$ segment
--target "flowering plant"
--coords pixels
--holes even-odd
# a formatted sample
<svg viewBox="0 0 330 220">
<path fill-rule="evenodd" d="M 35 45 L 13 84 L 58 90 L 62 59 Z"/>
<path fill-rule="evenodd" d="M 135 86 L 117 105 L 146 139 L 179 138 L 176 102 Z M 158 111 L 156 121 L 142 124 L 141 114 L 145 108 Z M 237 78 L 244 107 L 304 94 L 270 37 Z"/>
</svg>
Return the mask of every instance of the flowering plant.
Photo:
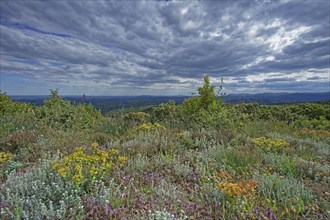
<svg viewBox="0 0 330 220">
<path fill-rule="evenodd" d="M 0 152 L 0 165 L 4 164 L 8 162 L 13 158 L 13 154 L 9 152 Z"/>
<path fill-rule="evenodd" d="M 261 149 L 268 152 L 280 152 L 289 148 L 290 146 L 290 144 L 285 141 L 281 139 L 268 139 L 264 137 L 260 137 L 258 138 L 253 138 L 252 141 L 253 145 L 257 148 Z"/>
<path fill-rule="evenodd" d="M 253 195 L 257 186 L 257 183 L 252 179 L 248 181 L 249 182 L 243 180 L 237 183 L 227 182 L 220 182 L 218 185 L 218 187 L 221 191 L 230 196 L 249 196 Z"/>
<path fill-rule="evenodd" d="M 119 155 L 119 151 L 115 149 L 106 150 L 101 147 L 96 143 L 91 144 L 91 146 L 79 147 L 74 150 L 70 155 L 60 160 L 53 161 L 52 168 L 58 172 L 58 174 L 67 179 L 71 180 L 78 186 L 85 185 L 90 183 L 96 180 L 101 180 L 110 175 L 111 175 L 115 167 L 121 168 L 126 162 L 127 158 Z"/>
</svg>

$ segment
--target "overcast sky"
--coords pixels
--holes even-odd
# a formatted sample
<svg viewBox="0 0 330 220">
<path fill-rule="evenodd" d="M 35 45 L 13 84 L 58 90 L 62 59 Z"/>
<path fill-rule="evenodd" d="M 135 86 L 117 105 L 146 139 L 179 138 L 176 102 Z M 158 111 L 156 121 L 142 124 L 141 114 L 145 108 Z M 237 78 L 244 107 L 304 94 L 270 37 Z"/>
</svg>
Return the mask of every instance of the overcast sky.
<svg viewBox="0 0 330 220">
<path fill-rule="evenodd" d="M 296 0 L 292 1 L 125 1 L 67 1 L 63 0 L 31 1 L 20 1 L 0 0 L 0 33 L 1 91 L 11 95 L 34 95 L 49 94 L 49 89 L 58 89 L 61 95 L 155 95 L 189 95 L 201 85 L 203 76 L 208 73 L 214 85 L 219 85 L 223 76 L 225 92 L 230 93 L 295 92 L 320 92 L 329 91 L 330 51 L 329 15 L 330 7 L 329 0 L 313 1 Z"/>
</svg>

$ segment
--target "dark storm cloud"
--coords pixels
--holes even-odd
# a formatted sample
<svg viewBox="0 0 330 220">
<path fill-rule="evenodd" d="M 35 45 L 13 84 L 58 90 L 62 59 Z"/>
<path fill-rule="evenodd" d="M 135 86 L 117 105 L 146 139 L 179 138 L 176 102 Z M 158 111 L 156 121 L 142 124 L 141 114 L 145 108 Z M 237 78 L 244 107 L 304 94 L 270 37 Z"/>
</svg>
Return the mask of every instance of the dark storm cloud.
<svg viewBox="0 0 330 220">
<path fill-rule="evenodd" d="M 197 86 L 204 74 L 208 74 L 216 80 L 224 77 L 230 81 L 227 85 L 231 93 L 239 92 L 244 90 L 257 92 L 261 89 L 294 91 L 316 85 L 322 91 L 329 90 L 324 82 L 328 79 L 330 54 L 329 11 L 329 1 L 214 1 L 53 1 L 1 1 L 0 30 L 1 41 L 0 56 L 2 77 L 13 75 L 23 77 L 36 77 L 42 84 L 44 77 L 51 88 L 53 85 L 67 87 L 73 84 L 84 87 L 115 88 L 121 87 L 135 89 L 140 88 L 159 89 L 170 85 L 178 91 L 187 92 L 190 87 L 192 92 Z M 293 73 L 294 77 L 287 76 Z"/>
</svg>

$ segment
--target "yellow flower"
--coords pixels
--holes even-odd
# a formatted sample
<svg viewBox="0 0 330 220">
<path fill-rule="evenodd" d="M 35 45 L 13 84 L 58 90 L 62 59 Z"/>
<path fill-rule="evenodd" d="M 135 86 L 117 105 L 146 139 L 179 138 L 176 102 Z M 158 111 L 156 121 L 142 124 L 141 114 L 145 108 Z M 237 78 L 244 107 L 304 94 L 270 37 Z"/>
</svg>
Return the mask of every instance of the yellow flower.
<svg viewBox="0 0 330 220">
<path fill-rule="evenodd" d="M 0 152 L 0 165 L 5 163 L 9 161 L 13 158 L 13 154 L 9 152 Z"/>
<path fill-rule="evenodd" d="M 78 147 L 69 155 L 61 160 L 57 160 L 53 162 L 52 167 L 57 173 L 65 178 L 74 182 L 78 186 L 90 184 L 96 179 L 102 179 L 112 174 L 113 170 L 113 167 L 117 166 L 119 169 L 127 160 L 127 158 L 123 156 L 119 156 L 119 151 L 116 149 L 112 149 L 108 151 L 100 149 L 96 147 Z"/>
<path fill-rule="evenodd" d="M 261 137 L 257 138 L 253 138 L 251 141 L 255 147 L 256 147 L 265 151 L 281 151 L 285 150 L 290 147 L 290 144 L 285 141 L 281 139 L 268 139 L 264 137 Z"/>
<path fill-rule="evenodd" d="M 91 145 L 91 147 L 95 148 L 99 146 L 100 145 L 96 142 L 93 142 Z"/>
<path fill-rule="evenodd" d="M 120 156 L 119 155 L 118 160 L 120 164 L 125 164 L 128 158 L 124 156 Z"/>
<path fill-rule="evenodd" d="M 68 169 L 66 167 L 62 166 L 57 169 L 58 174 L 64 177 L 67 175 Z"/>
<path fill-rule="evenodd" d="M 97 169 L 94 165 L 92 168 L 91 166 L 90 173 L 93 177 L 94 176 L 97 175 L 98 171 L 98 167 Z"/>
<path fill-rule="evenodd" d="M 77 173 L 81 173 L 82 171 L 82 164 L 76 164 L 75 166 L 75 170 Z"/>
<path fill-rule="evenodd" d="M 114 156 L 118 155 L 119 153 L 120 152 L 116 149 L 110 149 L 109 154 L 109 155 Z"/>
<path fill-rule="evenodd" d="M 77 174 L 72 177 L 73 182 L 77 185 L 80 185 L 83 179 L 83 177 L 81 173 Z"/>
<path fill-rule="evenodd" d="M 105 167 L 107 170 L 111 170 L 113 166 L 113 164 L 111 163 L 107 163 L 105 166 Z"/>
</svg>

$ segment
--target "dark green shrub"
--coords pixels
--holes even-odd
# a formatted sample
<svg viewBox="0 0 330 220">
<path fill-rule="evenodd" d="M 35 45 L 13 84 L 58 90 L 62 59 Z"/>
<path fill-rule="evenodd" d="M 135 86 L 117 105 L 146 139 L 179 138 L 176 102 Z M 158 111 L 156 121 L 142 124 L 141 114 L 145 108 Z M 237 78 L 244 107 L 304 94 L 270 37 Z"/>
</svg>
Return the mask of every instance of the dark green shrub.
<svg viewBox="0 0 330 220">
<path fill-rule="evenodd" d="M 44 105 L 38 108 L 36 112 L 37 117 L 46 125 L 58 129 L 65 129 L 63 130 L 72 129 L 85 129 L 90 128 L 94 125 L 97 120 L 102 118 L 101 113 L 95 109 L 92 105 L 82 105 L 84 104 L 73 105 L 68 101 L 61 98 L 56 90 L 52 90 L 51 95 L 46 101 L 45 99 Z"/>
</svg>

